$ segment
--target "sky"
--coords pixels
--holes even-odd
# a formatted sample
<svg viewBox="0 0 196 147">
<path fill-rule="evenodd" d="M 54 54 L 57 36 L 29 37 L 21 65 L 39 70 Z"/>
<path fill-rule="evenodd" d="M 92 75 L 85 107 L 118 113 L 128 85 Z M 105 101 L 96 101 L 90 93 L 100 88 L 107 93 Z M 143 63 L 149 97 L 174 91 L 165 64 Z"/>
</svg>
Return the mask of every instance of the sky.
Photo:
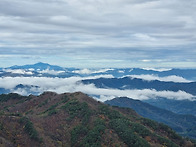
<svg viewBox="0 0 196 147">
<path fill-rule="evenodd" d="M 196 68 L 196 0 L 102 0 L 0 0 L 0 67 L 6 67 L 14 65 L 19 65 L 30 64 L 38 62 L 45 62 L 65 67 L 79 67 L 83 68 L 92 67 L 166 67 L 192 68 Z"/>
</svg>

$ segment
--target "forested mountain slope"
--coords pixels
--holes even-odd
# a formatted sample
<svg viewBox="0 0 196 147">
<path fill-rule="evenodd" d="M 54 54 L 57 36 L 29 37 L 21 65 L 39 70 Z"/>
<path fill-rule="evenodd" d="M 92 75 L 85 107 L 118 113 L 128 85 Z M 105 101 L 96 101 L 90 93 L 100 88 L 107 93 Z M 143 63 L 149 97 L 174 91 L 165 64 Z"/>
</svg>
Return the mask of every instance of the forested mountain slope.
<svg viewBox="0 0 196 147">
<path fill-rule="evenodd" d="M 142 117 L 137 114 L 133 110 L 125 108 L 111 107 L 95 100 L 80 92 L 59 94 L 50 92 L 46 92 L 38 96 L 22 96 L 15 94 L 0 95 L 0 146 L 26 146 L 24 147 L 37 146 L 49 147 L 56 146 L 74 146 L 72 147 L 83 146 L 87 147 L 90 146 L 130 146 L 134 147 L 143 146 L 147 147 L 152 146 L 160 147 L 163 146 L 195 146 L 192 142 L 179 136 L 167 126 L 158 123 Z"/>
</svg>

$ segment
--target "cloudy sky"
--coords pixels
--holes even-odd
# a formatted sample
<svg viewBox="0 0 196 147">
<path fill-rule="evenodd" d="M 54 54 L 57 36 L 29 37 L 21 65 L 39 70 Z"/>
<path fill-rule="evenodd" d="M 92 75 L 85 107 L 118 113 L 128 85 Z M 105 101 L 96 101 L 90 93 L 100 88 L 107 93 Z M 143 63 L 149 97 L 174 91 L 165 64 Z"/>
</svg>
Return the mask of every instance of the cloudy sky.
<svg viewBox="0 0 196 147">
<path fill-rule="evenodd" d="M 196 68 L 196 0 L 102 0 L 0 0 L 0 67 L 5 67 L 17 64 L 20 65 L 35 63 L 40 61 L 58 65 L 65 67 L 183 67 L 192 67 Z"/>
</svg>

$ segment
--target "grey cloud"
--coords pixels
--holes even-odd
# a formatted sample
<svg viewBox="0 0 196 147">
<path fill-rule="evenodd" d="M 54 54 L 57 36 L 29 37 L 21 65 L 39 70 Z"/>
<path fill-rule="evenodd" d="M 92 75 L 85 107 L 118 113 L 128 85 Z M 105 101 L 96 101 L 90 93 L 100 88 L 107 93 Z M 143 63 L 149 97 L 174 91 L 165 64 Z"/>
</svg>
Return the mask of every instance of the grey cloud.
<svg viewBox="0 0 196 147">
<path fill-rule="evenodd" d="M 94 1 L 86 0 L 82 1 L 76 0 L 69 1 L 65 0 L 44 0 L 40 1 L 36 0 L 0 0 L 0 48 L 1 54 L 23 54 L 52 55 L 50 54 L 67 56 L 74 55 L 84 59 L 89 57 L 99 59 L 105 59 L 107 58 L 123 60 L 125 61 L 131 58 L 136 62 L 143 60 L 151 60 L 159 58 L 168 60 L 173 59 L 179 61 L 184 58 L 188 58 L 191 62 L 195 62 L 194 55 L 195 49 L 196 17 L 195 8 L 196 2 L 193 0 L 188 1 L 182 0 L 165 0 L 167 1 L 151 0 L 146 1 L 144 0 L 112 0 L 106 1 L 102 0 Z M 185 51 L 187 47 L 191 48 L 187 51 Z M 96 55 L 93 54 L 95 51 Z"/>
<path fill-rule="evenodd" d="M 59 8 L 59 2 L 57 1 L 46 1 L 26 0 L 19 0 L 21 1 L 15 0 L 1 0 L 0 5 L 1 3 L 1 9 L 0 13 L 5 15 L 6 16 L 17 16 L 24 17 L 41 16 L 50 16 L 51 14 L 56 15 L 63 10 L 62 7 L 63 9 L 62 4 Z M 60 7 L 62 9 L 59 9 Z"/>
</svg>

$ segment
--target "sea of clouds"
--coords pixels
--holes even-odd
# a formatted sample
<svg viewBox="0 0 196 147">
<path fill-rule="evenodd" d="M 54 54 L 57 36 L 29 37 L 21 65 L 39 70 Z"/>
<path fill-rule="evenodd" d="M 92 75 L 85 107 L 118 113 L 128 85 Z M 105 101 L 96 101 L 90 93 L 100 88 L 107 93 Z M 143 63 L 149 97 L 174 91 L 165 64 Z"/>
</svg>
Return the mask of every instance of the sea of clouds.
<svg viewBox="0 0 196 147">
<path fill-rule="evenodd" d="M 0 88 L 8 89 L 12 91 L 10 92 L 18 93 L 22 95 L 28 95 L 32 93 L 36 93 L 40 94 L 44 92 L 45 91 L 52 91 L 58 93 L 72 92 L 76 92 L 80 91 L 89 95 L 101 101 L 109 100 L 114 98 L 117 97 L 125 97 L 123 96 L 129 97 L 135 99 L 143 100 L 151 98 L 163 97 L 171 99 L 175 99 L 180 100 L 187 99 L 191 100 L 195 97 L 194 96 L 190 94 L 183 91 L 179 91 L 175 92 L 171 91 L 158 91 L 154 89 L 141 89 L 143 90 L 136 89 L 130 90 L 128 89 L 124 90 L 116 89 L 98 88 L 93 84 L 84 84 L 80 81 L 83 80 L 87 79 L 108 78 L 113 78 L 113 76 L 111 75 L 98 75 L 100 76 L 82 77 L 76 77 L 62 78 L 54 77 L 56 78 L 48 77 L 1 77 L 0 80 Z M 20 88 L 15 89 L 15 87 L 20 84 L 25 85 L 31 85 L 30 89 Z"/>
</svg>

